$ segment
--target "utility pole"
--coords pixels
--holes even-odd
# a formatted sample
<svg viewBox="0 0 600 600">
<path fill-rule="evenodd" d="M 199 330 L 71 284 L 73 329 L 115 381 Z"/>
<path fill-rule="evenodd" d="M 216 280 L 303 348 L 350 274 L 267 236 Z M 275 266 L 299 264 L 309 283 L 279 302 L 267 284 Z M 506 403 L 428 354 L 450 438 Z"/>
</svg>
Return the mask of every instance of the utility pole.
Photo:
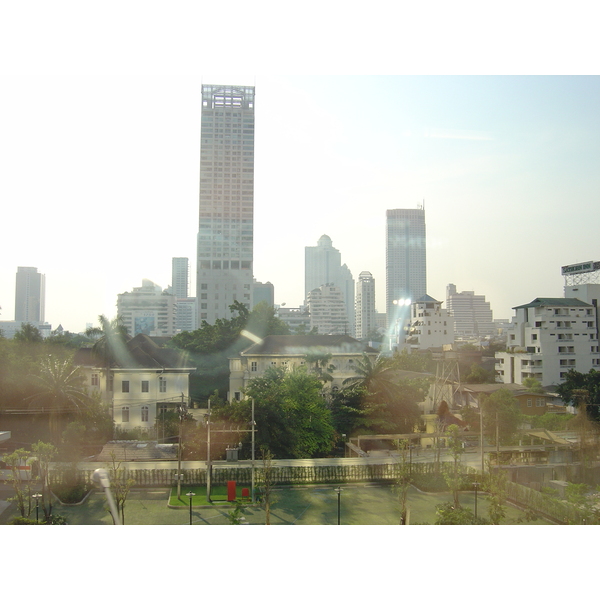
<svg viewBox="0 0 600 600">
<path fill-rule="evenodd" d="M 211 432 L 211 425 L 210 421 L 211 407 L 211 401 L 209 396 L 208 401 L 207 424 L 207 467 L 206 484 L 207 502 L 211 504 L 211 493 L 212 473 L 211 454 L 210 450 L 211 438 L 210 436 Z"/>
<path fill-rule="evenodd" d="M 177 494 L 178 500 L 181 500 L 181 480 L 182 476 L 181 469 L 182 443 L 183 424 L 183 420 L 185 415 L 184 396 L 182 391 L 181 398 L 181 403 L 179 407 L 179 423 L 178 458 L 177 483 Z"/>
<path fill-rule="evenodd" d="M 252 412 L 251 416 L 252 422 L 252 446 L 251 450 L 252 454 L 252 470 L 251 493 L 251 500 L 254 505 L 255 499 L 255 412 L 254 414 L 255 402 L 253 395 L 252 397 Z"/>
</svg>

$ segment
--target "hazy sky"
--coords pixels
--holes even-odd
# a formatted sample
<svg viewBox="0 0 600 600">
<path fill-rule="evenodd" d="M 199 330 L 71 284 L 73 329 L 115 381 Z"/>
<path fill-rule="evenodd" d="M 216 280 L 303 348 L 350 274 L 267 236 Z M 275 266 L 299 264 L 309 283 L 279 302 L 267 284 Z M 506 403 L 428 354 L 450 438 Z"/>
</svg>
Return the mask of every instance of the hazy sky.
<svg viewBox="0 0 600 600">
<path fill-rule="evenodd" d="M 256 280 L 273 282 L 276 302 L 298 307 L 304 297 L 304 249 L 327 233 L 356 278 L 365 269 L 375 276 L 378 310 L 385 307 L 385 210 L 415 207 L 425 201 L 427 230 L 428 294 L 444 301 L 447 283 L 487 296 L 496 318 L 512 317 L 512 307 L 542 296 L 563 296 L 561 265 L 599 259 L 598 230 L 600 216 L 600 78 L 596 76 L 465 76 L 460 73 L 571 73 L 560 61 L 539 69 L 519 56 L 502 69 L 493 53 L 484 66 L 448 64 L 453 52 L 477 60 L 483 58 L 457 34 L 460 45 L 437 46 L 437 55 L 404 26 L 400 42 L 385 35 L 394 29 L 386 23 L 372 36 L 358 35 L 365 15 L 345 16 L 328 38 L 322 19 L 309 36 L 309 16 L 272 12 L 270 17 L 295 29 L 271 28 L 266 21 L 259 24 L 249 4 L 233 3 L 226 10 L 239 18 L 224 32 L 218 8 L 183 2 L 174 9 L 158 3 L 104 3 L 96 10 L 86 3 L 50 3 L 0 7 L 0 145 L 1 161 L 0 320 L 13 320 L 16 267 L 33 265 L 46 275 L 46 321 L 78 332 L 102 313 L 115 317 L 117 295 L 140 285 L 145 277 L 164 287 L 170 284 L 172 256 L 190 257 L 194 293 L 199 176 L 200 83 L 256 85 L 255 206 L 254 269 Z M 444 14 L 433 20 L 430 27 L 439 32 Z M 425 58 L 424 66 L 413 60 L 419 47 Z M 511 42 L 520 47 L 523 32 Z"/>
</svg>

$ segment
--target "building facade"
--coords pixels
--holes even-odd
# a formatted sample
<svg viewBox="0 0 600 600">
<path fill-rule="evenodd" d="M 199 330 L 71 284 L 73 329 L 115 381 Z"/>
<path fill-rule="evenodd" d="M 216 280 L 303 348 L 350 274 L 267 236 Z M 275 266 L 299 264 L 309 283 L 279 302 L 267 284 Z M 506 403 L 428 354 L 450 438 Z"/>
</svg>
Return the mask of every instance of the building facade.
<svg viewBox="0 0 600 600">
<path fill-rule="evenodd" d="M 596 309 L 593 305 L 575 298 L 537 298 L 528 304 L 514 307 L 516 313 L 513 319 L 512 328 L 508 331 L 507 351 L 495 353 L 497 382 L 522 384 L 526 378 L 536 378 L 544 387 L 558 385 L 563 382 L 568 371 L 572 369 L 584 373 L 594 370 L 600 370 L 600 352 Z"/>
<path fill-rule="evenodd" d="M 483 337 L 494 335 L 497 329 L 493 319 L 493 313 L 490 307 L 490 303 L 486 301 L 485 296 L 481 295 L 477 295 L 472 291 L 465 291 L 458 293 L 455 284 L 448 284 L 446 296 L 446 308 L 454 315 L 454 331 L 457 337 L 468 337 L 472 336 Z"/>
<path fill-rule="evenodd" d="M 260 342 L 243 351 L 236 357 L 230 358 L 230 390 L 228 399 L 230 402 L 244 399 L 244 390 L 249 380 L 258 377 L 263 377 L 268 369 L 273 367 L 291 370 L 304 367 L 310 372 L 314 372 L 314 366 L 311 362 L 310 357 L 330 355 L 329 365 L 335 367 L 330 371 L 333 378 L 326 387 L 341 388 L 345 379 L 356 376 L 356 372 L 353 368 L 365 353 L 374 362 L 378 355 L 377 351 L 346 335 L 275 335 L 268 336 Z"/>
<path fill-rule="evenodd" d="M 43 323 L 45 320 L 45 274 L 38 273 L 38 269 L 34 267 L 18 267 L 16 278 L 15 309 L 15 321 L 26 323 Z"/>
<path fill-rule="evenodd" d="M 205 321 L 212 325 L 219 318 L 231 318 L 229 306 L 236 300 L 250 308 L 252 299 L 253 267 L 254 154 L 254 87 L 223 85 L 202 85 L 199 227 L 197 242 L 197 263 L 196 294 L 198 305 L 198 323 Z"/>
<path fill-rule="evenodd" d="M 355 325 L 355 337 L 360 340 L 366 339 L 371 331 L 377 329 L 375 299 L 375 279 L 369 271 L 364 271 L 360 273 L 356 287 L 356 292 L 355 315 L 356 320 Z"/>
<path fill-rule="evenodd" d="M 80 367 L 85 377 L 87 386 L 90 392 L 97 392 L 106 405 L 111 408 L 115 427 L 120 430 L 130 430 L 135 428 L 150 429 L 159 421 L 161 413 L 166 410 L 175 408 L 183 402 L 189 407 L 189 375 L 196 370 L 188 364 L 185 353 L 160 346 L 155 340 L 143 334 L 139 334 L 127 342 L 117 361 L 106 367 L 90 348 L 77 349 L 73 363 Z"/>
<path fill-rule="evenodd" d="M 342 334 L 348 335 L 350 328 L 345 304 L 342 292 L 337 286 L 329 285 L 322 285 L 318 288 L 314 289 L 309 293 L 307 303 L 310 316 L 310 329 L 315 328 L 319 334 L 338 335 Z"/>
<path fill-rule="evenodd" d="M 323 234 L 314 247 L 305 247 L 305 299 L 307 300 L 312 291 L 324 285 L 335 286 L 340 290 L 345 307 L 348 334 L 353 335 L 355 322 L 355 283 L 350 270 L 346 264 L 342 264 L 340 251 L 333 247 L 331 238 Z"/>
<path fill-rule="evenodd" d="M 274 307 L 274 287 L 272 283 L 268 282 L 264 283 L 254 280 L 252 287 L 252 308 L 261 302 L 266 302 L 269 306 Z"/>
<path fill-rule="evenodd" d="M 175 296 L 163 291 L 161 287 L 144 278 L 141 287 L 133 288 L 133 292 L 126 292 L 118 295 L 117 304 L 117 313 L 127 329 L 128 334 L 134 337 L 141 333 L 154 336 L 174 336 L 177 332 L 177 300 Z"/>
<path fill-rule="evenodd" d="M 426 294 L 426 236 L 425 213 L 423 208 L 416 209 L 394 209 L 386 211 L 386 307 L 389 349 L 402 343 L 405 329 L 410 316 L 410 303 Z"/>
<path fill-rule="evenodd" d="M 189 262 L 188 258 L 182 257 L 174 257 L 172 260 L 172 275 L 171 292 L 177 299 L 184 299 L 189 297 Z"/>
<path fill-rule="evenodd" d="M 410 304 L 410 319 L 404 345 L 412 350 L 425 350 L 434 348 L 441 349 L 445 346 L 454 344 L 454 327 L 453 318 L 449 311 L 442 308 L 442 302 L 427 295 Z"/>
</svg>

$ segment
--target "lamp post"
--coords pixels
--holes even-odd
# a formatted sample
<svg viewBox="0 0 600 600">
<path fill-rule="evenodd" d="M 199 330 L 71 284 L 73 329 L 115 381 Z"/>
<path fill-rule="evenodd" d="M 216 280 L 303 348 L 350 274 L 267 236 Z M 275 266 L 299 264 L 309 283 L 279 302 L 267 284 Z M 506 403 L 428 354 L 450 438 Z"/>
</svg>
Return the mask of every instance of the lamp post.
<svg viewBox="0 0 600 600">
<path fill-rule="evenodd" d="M 38 493 L 32 495 L 32 498 L 34 498 L 36 502 L 36 522 L 40 523 L 39 522 L 39 497 L 40 499 L 42 495 Z"/>
<path fill-rule="evenodd" d="M 192 525 L 192 500 L 195 495 L 195 493 L 191 492 L 186 493 L 186 495 L 189 499 L 189 524 Z"/>
<path fill-rule="evenodd" d="M 474 483 L 475 493 L 475 507 L 474 512 L 475 520 L 477 520 L 477 492 L 478 490 L 479 482 L 475 481 Z"/>
<path fill-rule="evenodd" d="M 342 488 L 339 487 L 334 490 L 337 492 L 338 508 L 338 520 L 337 524 L 340 525 L 341 523 L 341 494 Z"/>
</svg>

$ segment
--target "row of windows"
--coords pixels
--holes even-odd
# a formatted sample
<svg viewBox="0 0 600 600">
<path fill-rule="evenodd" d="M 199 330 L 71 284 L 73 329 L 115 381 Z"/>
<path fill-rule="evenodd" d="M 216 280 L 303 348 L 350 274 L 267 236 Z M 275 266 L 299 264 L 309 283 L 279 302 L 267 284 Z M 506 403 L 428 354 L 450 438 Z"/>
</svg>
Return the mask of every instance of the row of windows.
<svg viewBox="0 0 600 600">
<path fill-rule="evenodd" d="M 130 419 L 130 407 L 124 406 L 121 410 L 121 423 L 128 423 Z M 141 406 L 141 422 L 149 422 L 149 406 Z"/>
<path fill-rule="evenodd" d="M 161 376 L 159 379 L 159 392 L 163 393 L 167 391 L 167 380 Z M 126 380 L 121 381 L 122 393 L 130 393 L 130 381 Z M 141 393 L 149 393 L 149 388 L 150 384 L 149 380 L 142 380 L 141 383 Z"/>
</svg>

